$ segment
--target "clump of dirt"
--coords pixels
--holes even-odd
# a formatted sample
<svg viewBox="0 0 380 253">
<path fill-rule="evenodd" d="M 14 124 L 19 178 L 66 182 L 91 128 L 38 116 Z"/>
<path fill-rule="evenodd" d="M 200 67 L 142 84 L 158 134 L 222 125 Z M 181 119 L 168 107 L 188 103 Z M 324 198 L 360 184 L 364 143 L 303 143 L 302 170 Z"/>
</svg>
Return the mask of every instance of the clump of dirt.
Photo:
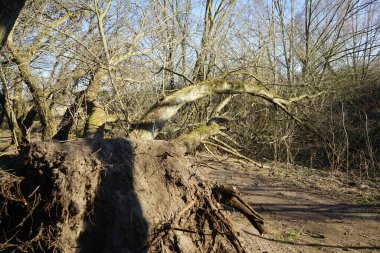
<svg viewBox="0 0 380 253">
<path fill-rule="evenodd" d="M 88 139 L 64 143 L 56 142 L 43 142 L 30 146 L 24 155 L 25 165 L 17 168 L 13 173 L 2 172 L 1 177 L 8 183 L 1 186 L 1 202 L 3 207 L 0 213 L 1 229 L 4 233 L 0 237 L 0 251 L 31 252 L 43 251 L 52 252 L 158 252 L 170 251 L 181 252 L 221 252 L 234 250 L 240 252 L 245 252 L 234 226 L 219 208 L 224 204 L 231 206 L 242 212 L 261 234 L 265 232 L 262 218 L 239 197 L 239 193 L 236 189 L 205 180 L 201 174 L 194 169 L 183 149 L 174 143 L 162 141 L 133 141 L 125 139 L 112 139 L 96 140 Z"/>
</svg>

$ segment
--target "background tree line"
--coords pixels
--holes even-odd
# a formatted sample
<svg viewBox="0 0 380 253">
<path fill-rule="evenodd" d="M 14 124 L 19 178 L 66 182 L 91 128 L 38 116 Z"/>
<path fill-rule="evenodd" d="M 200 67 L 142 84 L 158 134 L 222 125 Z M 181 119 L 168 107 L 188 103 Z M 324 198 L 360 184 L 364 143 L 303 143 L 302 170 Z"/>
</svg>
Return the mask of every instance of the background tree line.
<svg viewBox="0 0 380 253">
<path fill-rule="evenodd" d="M 315 167 L 326 167 L 373 177 L 380 173 L 379 162 L 380 125 L 379 86 L 380 7 L 378 1 L 286 0 L 260 1 L 207 0 L 199 1 L 183 0 L 129 1 L 119 0 L 105 1 L 37 0 L 27 1 L 1 53 L 0 120 L 3 126 L 11 131 L 14 145 L 18 147 L 25 145 L 34 138 L 66 140 L 75 138 L 107 135 L 111 137 L 125 136 L 167 139 L 193 140 L 211 152 L 219 150 L 250 159 L 272 160 Z"/>
</svg>

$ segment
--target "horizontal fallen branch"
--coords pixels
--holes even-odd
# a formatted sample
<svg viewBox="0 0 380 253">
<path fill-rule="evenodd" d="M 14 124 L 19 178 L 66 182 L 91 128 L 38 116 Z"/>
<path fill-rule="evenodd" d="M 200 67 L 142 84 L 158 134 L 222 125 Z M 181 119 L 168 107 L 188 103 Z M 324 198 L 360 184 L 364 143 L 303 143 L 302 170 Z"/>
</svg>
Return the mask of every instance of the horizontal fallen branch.
<svg viewBox="0 0 380 253">
<path fill-rule="evenodd" d="M 241 94 L 245 93 L 262 98 L 277 106 L 291 117 L 298 123 L 316 133 L 319 133 L 315 129 L 299 119 L 288 110 L 288 108 L 291 104 L 303 99 L 312 97 L 309 95 L 301 95 L 301 96 L 288 99 L 283 98 L 274 92 L 268 90 L 264 87 L 258 84 L 249 83 L 237 81 L 230 81 L 226 79 L 228 73 L 216 78 L 197 83 L 183 88 L 165 97 L 148 110 L 148 112 L 141 118 L 140 122 L 130 134 L 130 137 L 138 139 L 154 139 L 156 136 L 170 119 L 176 114 L 181 107 L 188 103 L 196 101 L 212 94 Z"/>
</svg>

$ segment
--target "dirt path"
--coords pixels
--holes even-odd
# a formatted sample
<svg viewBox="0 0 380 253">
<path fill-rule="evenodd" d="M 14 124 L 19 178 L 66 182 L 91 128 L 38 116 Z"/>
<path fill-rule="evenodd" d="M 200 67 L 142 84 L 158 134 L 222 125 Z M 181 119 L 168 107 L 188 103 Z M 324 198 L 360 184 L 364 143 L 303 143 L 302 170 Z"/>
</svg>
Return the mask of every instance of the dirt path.
<svg viewBox="0 0 380 253">
<path fill-rule="evenodd" d="M 231 184 L 239 188 L 243 194 L 243 198 L 249 202 L 258 211 L 263 215 L 270 231 L 265 237 L 260 237 L 244 217 L 236 213 L 231 214 L 237 226 L 243 231 L 241 235 L 246 246 L 251 252 L 374 252 L 380 252 L 380 203 L 362 204 L 352 204 L 330 192 L 300 186 L 308 186 L 302 182 L 294 183 L 292 177 L 288 180 L 280 180 L 272 175 L 273 171 L 266 169 L 258 169 L 250 165 L 234 160 L 229 159 L 217 162 L 213 159 L 202 158 L 198 163 L 209 168 L 207 172 L 212 178 L 222 182 Z M 318 180 L 323 181 L 323 177 Z"/>
</svg>

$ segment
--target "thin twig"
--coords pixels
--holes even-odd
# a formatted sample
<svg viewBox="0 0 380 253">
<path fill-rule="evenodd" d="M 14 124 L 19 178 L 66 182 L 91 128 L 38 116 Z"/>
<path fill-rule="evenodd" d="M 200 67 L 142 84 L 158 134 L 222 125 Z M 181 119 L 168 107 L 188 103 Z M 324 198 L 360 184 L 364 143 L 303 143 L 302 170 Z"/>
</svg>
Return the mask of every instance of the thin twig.
<svg viewBox="0 0 380 253">
<path fill-rule="evenodd" d="M 163 67 L 162 67 L 154 74 L 158 74 L 163 70 L 170 72 L 179 76 L 183 78 L 187 81 L 192 84 L 194 84 L 194 82 L 192 81 L 183 74 L 179 73 L 167 68 Z"/>
</svg>

